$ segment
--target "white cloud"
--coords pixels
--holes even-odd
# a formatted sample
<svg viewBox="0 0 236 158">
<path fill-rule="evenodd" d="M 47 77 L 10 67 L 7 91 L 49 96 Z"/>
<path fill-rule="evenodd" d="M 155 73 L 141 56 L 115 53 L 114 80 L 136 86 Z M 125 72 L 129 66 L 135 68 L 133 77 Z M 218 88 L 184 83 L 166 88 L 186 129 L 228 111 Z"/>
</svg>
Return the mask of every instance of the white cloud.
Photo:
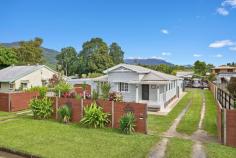
<svg viewBox="0 0 236 158">
<path fill-rule="evenodd" d="M 209 45 L 210 48 L 220 48 L 228 46 L 232 46 L 235 44 L 230 40 L 222 40 L 220 41 L 216 41 L 210 44 Z"/>
<path fill-rule="evenodd" d="M 219 58 L 222 58 L 224 56 L 222 54 L 218 54 L 213 57 Z"/>
<path fill-rule="evenodd" d="M 232 47 L 230 47 L 229 50 L 234 51 L 236 51 L 236 46 Z"/>
<path fill-rule="evenodd" d="M 162 54 L 161 52 L 162 56 L 171 56 L 171 53 L 169 52 L 162 52 Z"/>
<path fill-rule="evenodd" d="M 169 31 L 166 29 L 161 29 L 161 31 L 160 29 L 161 33 L 165 34 L 169 34 Z"/>
<path fill-rule="evenodd" d="M 165 58 L 157 56 L 152 56 L 151 59 L 158 59 L 165 60 Z"/>
<path fill-rule="evenodd" d="M 221 15 L 225 16 L 229 15 L 229 13 L 225 8 L 221 7 L 219 8 L 217 8 L 217 13 Z"/>
<path fill-rule="evenodd" d="M 236 0 L 227 0 L 223 1 L 221 5 L 224 6 L 229 6 L 233 8 L 236 8 Z"/>
<path fill-rule="evenodd" d="M 202 55 L 200 54 L 193 54 L 193 57 L 200 58 L 198 57 L 202 57 Z"/>
</svg>

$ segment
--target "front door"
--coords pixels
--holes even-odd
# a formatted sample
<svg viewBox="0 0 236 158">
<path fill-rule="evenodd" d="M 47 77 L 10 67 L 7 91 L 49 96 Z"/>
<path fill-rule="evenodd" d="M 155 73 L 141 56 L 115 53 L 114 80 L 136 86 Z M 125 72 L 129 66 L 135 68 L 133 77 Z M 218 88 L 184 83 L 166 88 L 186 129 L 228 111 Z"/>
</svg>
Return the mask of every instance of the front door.
<svg viewBox="0 0 236 158">
<path fill-rule="evenodd" d="M 149 85 L 142 85 L 142 100 L 149 100 Z"/>
</svg>

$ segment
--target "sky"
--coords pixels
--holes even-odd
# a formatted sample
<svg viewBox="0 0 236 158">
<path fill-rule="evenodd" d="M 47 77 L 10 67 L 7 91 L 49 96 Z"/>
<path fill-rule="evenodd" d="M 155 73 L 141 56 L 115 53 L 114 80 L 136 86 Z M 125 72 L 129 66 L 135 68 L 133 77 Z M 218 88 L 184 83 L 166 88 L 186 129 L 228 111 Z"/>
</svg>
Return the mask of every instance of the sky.
<svg viewBox="0 0 236 158">
<path fill-rule="evenodd" d="M 177 64 L 183 65 L 192 64 L 197 60 L 201 60 L 218 66 L 230 62 L 236 62 L 236 0 L 40 0 L 36 1 L 24 0 L 1 0 L 0 5 L 0 43 L 4 43 L 25 40 L 29 40 L 35 37 L 40 37 L 44 39 L 43 47 L 59 50 L 64 47 L 71 46 L 75 47 L 78 52 L 80 51 L 84 42 L 89 40 L 94 37 L 99 37 L 109 44 L 116 42 L 121 46 L 125 53 L 125 58 L 159 58 Z"/>
</svg>

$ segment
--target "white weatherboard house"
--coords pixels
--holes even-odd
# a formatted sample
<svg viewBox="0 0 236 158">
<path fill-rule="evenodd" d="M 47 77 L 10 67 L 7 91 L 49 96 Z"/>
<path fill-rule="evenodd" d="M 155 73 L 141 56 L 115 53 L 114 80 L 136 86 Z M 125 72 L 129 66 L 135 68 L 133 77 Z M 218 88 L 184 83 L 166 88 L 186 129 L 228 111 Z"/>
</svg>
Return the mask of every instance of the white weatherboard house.
<svg viewBox="0 0 236 158">
<path fill-rule="evenodd" d="M 146 103 L 149 108 L 160 108 L 161 111 L 165 111 L 166 107 L 170 101 L 177 97 L 179 97 L 183 90 L 183 80 L 175 76 L 159 72 L 146 68 L 140 66 L 124 64 L 119 64 L 115 66 L 108 69 L 104 71 L 106 75 L 93 79 L 89 79 L 94 83 L 89 82 L 88 84 L 91 84 L 92 89 L 97 90 L 96 83 L 99 82 L 101 83 L 105 82 L 109 82 L 111 86 L 111 92 L 121 92 L 123 96 L 123 101 L 129 102 Z M 73 81 L 86 82 L 87 84 L 88 79 L 82 80 L 84 79 L 75 80 Z"/>
<path fill-rule="evenodd" d="M 53 75 L 57 73 L 57 72 L 44 65 L 31 65 L 29 66 L 10 66 L 6 68 L 0 70 L 0 92 L 4 92 L 13 91 L 17 90 L 30 88 L 36 86 L 41 86 L 46 85 L 48 84 L 48 80 L 53 77 Z"/>
</svg>

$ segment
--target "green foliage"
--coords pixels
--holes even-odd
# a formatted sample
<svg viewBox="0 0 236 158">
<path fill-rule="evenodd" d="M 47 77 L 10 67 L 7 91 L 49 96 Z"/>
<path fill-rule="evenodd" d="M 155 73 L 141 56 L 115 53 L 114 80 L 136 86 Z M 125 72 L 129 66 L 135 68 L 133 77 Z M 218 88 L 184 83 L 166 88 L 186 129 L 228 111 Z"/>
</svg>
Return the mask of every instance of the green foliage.
<svg viewBox="0 0 236 158">
<path fill-rule="evenodd" d="M 123 101 L 123 98 L 122 93 L 114 92 L 110 93 L 109 94 L 109 99 L 110 101 L 121 102 Z"/>
<path fill-rule="evenodd" d="M 91 104 L 91 105 L 84 108 L 84 116 L 81 121 L 81 124 L 88 127 L 99 128 L 104 128 L 109 122 L 109 114 L 103 112 L 103 111 L 102 107 L 99 107 L 95 102 Z"/>
<path fill-rule="evenodd" d="M 40 99 L 35 99 L 31 100 L 30 105 L 30 107 L 33 113 L 34 118 L 39 119 L 47 119 L 51 117 L 53 111 L 52 104 L 51 100 L 49 98 L 45 97 Z"/>
<path fill-rule="evenodd" d="M 70 121 L 72 113 L 71 108 L 67 105 L 65 105 L 63 106 L 58 109 L 58 113 L 60 118 L 60 122 L 61 121 L 65 123 L 68 123 Z"/>
<path fill-rule="evenodd" d="M 42 63 L 43 61 L 43 51 L 40 46 L 42 45 L 43 41 L 41 38 L 37 38 L 37 37 L 33 40 L 27 41 L 23 41 L 19 42 L 19 47 L 13 48 L 16 53 L 18 60 L 18 64 L 33 64 Z"/>
<path fill-rule="evenodd" d="M 79 57 L 79 66 L 80 74 L 87 74 L 92 72 L 101 73 L 106 69 L 114 65 L 113 61 L 112 60 L 110 55 L 109 57 L 109 49 L 106 43 L 100 38 L 92 38 L 91 40 L 84 43 L 80 52 Z"/>
<path fill-rule="evenodd" d="M 111 57 L 114 64 L 117 65 L 117 64 L 125 62 L 124 61 L 124 53 L 121 48 L 117 43 L 112 43 L 110 46 L 109 50 L 109 54 Z"/>
<path fill-rule="evenodd" d="M 7 65 L 16 64 L 18 62 L 17 59 L 16 53 L 14 52 L 12 48 L 8 48 L 0 45 L 0 65 Z"/>
<path fill-rule="evenodd" d="M 98 73 L 94 72 L 95 73 L 88 73 L 87 78 L 94 78 L 104 75 L 102 73 Z"/>
<path fill-rule="evenodd" d="M 212 73 L 208 76 L 208 80 L 211 81 L 215 81 L 216 79 L 216 75 Z"/>
<path fill-rule="evenodd" d="M 102 98 L 104 99 L 108 99 L 109 98 L 109 94 L 111 87 L 112 86 L 108 83 L 103 83 L 101 86 Z"/>
<path fill-rule="evenodd" d="M 61 66 L 61 70 L 63 70 L 65 75 L 67 76 L 68 75 L 74 75 L 77 71 L 78 70 L 77 66 L 79 61 L 77 57 L 77 53 L 75 49 L 76 48 L 71 47 L 61 48 L 61 53 L 56 56 L 56 58 L 58 62 L 57 64 Z"/>
<path fill-rule="evenodd" d="M 233 95 L 235 98 L 236 96 L 236 77 L 232 77 L 231 76 L 230 81 L 227 88 L 228 88 L 228 90 L 232 96 Z"/>
<path fill-rule="evenodd" d="M 92 98 L 93 100 L 97 100 L 99 97 L 99 93 L 97 91 L 93 89 L 92 94 Z"/>
<path fill-rule="evenodd" d="M 33 92 L 39 92 L 39 96 L 42 98 L 45 97 L 48 90 L 48 88 L 44 86 L 34 86 L 36 87 L 32 87 L 26 91 Z"/>
<path fill-rule="evenodd" d="M 60 83 L 55 86 L 55 90 L 57 94 L 61 93 L 61 94 L 69 92 L 71 89 L 72 88 L 71 85 L 63 81 L 60 81 L 62 82 L 58 82 Z"/>
<path fill-rule="evenodd" d="M 76 100 L 80 101 L 82 98 L 83 97 L 79 94 L 78 94 L 75 96 Z"/>
<path fill-rule="evenodd" d="M 132 112 L 128 112 L 128 113 L 122 116 L 120 120 L 120 128 L 122 132 L 122 133 L 127 134 L 133 134 L 131 133 L 135 132 L 135 117 L 133 113 Z"/>
<path fill-rule="evenodd" d="M 205 76 L 207 71 L 207 66 L 205 62 L 197 60 L 194 64 L 194 70 L 195 74 L 202 75 L 200 76 Z"/>
</svg>

